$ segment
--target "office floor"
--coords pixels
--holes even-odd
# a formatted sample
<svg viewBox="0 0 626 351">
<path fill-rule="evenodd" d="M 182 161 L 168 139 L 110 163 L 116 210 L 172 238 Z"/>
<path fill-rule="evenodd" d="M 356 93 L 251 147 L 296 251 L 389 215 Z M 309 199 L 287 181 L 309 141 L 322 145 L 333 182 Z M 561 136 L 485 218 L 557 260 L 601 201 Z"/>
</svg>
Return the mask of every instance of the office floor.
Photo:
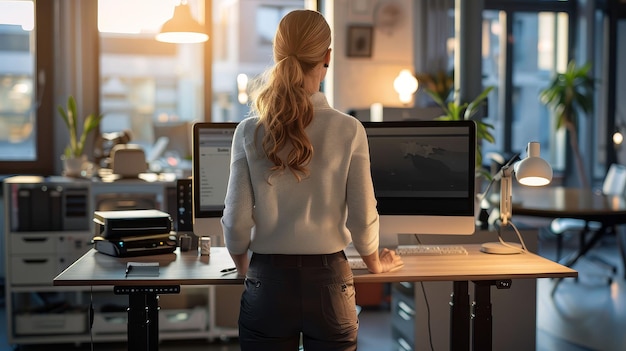
<svg viewBox="0 0 626 351">
<path fill-rule="evenodd" d="M 575 267 L 580 273 L 580 280 L 567 279 L 561 282 L 553 297 L 551 293 L 554 281 L 549 279 L 540 279 L 538 283 L 537 332 L 537 351 L 617 351 L 626 349 L 626 301 L 626 283 L 623 278 L 621 263 L 614 239 L 607 239 L 598 247 L 593 249 L 594 253 L 608 259 L 619 267 L 618 274 L 610 286 L 601 279 L 609 271 L 592 263 L 587 259 L 582 259 Z M 360 315 L 359 351 L 379 351 L 392 350 L 391 333 L 389 326 L 390 314 L 386 309 L 375 309 L 369 308 L 363 310 Z M 202 341 L 163 341 L 158 348 L 162 351 L 171 351 L 175 350 L 232 351 L 239 350 L 235 339 L 210 343 Z M 126 345 L 106 343 L 91 345 L 38 345 L 22 347 L 18 350 L 30 351 L 71 350 L 79 351 L 96 350 L 119 351 L 126 350 Z M 554 260 L 554 239 L 547 235 L 543 235 L 540 244 L 540 254 Z M 13 350 L 7 343 L 4 308 L 0 308 L 0 351 Z M 576 246 L 576 237 L 565 241 L 565 252 L 572 251 Z"/>
<path fill-rule="evenodd" d="M 589 252 L 590 257 L 585 256 L 576 263 L 574 268 L 579 271 L 579 280 L 570 278 L 563 280 L 552 297 L 551 293 L 554 281 L 545 278 L 538 281 L 537 329 L 538 333 L 538 351 L 556 350 L 561 351 L 584 351 L 588 350 L 609 351 L 626 350 L 626 284 L 622 262 L 619 254 L 615 237 L 610 237 L 603 240 Z M 549 237 L 542 239 L 540 253 L 547 258 L 554 259 L 554 242 Z M 616 274 L 611 275 L 608 268 L 591 260 L 592 256 L 601 257 L 619 269 Z M 577 246 L 577 237 L 572 237 L 566 242 L 565 251 L 572 252 Z M 551 341 L 569 341 L 560 347 L 551 347 Z M 614 277 L 609 285 L 606 277 Z M 626 228 L 621 227 L 620 231 L 625 232 Z"/>
</svg>

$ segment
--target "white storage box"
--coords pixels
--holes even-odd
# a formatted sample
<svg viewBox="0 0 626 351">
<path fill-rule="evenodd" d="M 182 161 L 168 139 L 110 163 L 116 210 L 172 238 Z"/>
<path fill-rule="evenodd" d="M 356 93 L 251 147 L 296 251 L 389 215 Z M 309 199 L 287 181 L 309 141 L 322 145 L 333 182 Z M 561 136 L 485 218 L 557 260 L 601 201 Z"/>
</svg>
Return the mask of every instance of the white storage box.
<svg viewBox="0 0 626 351">
<path fill-rule="evenodd" d="M 207 328 L 207 313 L 204 307 L 198 307 L 191 309 L 160 309 L 158 313 L 159 319 L 159 331 L 205 331 Z M 127 312 L 107 312 L 105 313 L 96 313 L 94 316 L 93 330 L 94 334 L 109 334 L 126 333 L 128 317 Z"/>
<path fill-rule="evenodd" d="M 203 307 L 196 307 L 192 309 L 171 309 L 173 310 L 161 309 L 159 312 L 159 331 L 180 331 L 184 330 L 189 331 L 203 331 L 207 329 L 207 310 Z"/>
<path fill-rule="evenodd" d="M 85 332 L 87 327 L 87 316 L 86 312 L 76 311 L 71 312 L 43 314 L 16 314 L 15 319 L 15 333 L 19 335 L 36 335 L 59 334 L 76 334 Z"/>
<path fill-rule="evenodd" d="M 128 313 L 126 312 L 104 312 L 100 313 L 94 313 L 94 320 L 92 330 L 94 334 L 113 334 L 126 333 L 127 329 Z"/>
</svg>

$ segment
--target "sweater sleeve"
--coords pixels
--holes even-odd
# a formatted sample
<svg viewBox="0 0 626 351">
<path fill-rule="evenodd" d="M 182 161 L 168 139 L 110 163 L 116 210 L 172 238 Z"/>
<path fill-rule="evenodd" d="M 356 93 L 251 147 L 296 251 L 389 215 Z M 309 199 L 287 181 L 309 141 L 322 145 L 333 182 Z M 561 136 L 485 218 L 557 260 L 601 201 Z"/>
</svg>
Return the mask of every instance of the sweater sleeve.
<svg viewBox="0 0 626 351">
<path fill-rule="evenodd" d="M 247 123 L 241 123 L 235 132 L 231 152 L 230 175 L 225 200 L 225 207 L 221 223 L 224 234 L 225 244 L 230 253 L 235 254 L 240 254 L 245 253 L 250 245 L 252 228 L 254 227 L 253 212 L 254 202 L 254 198 L 249 169 L 245 151 L 245 136 L 244 129 Z"/>
<path fill-rule="evenodd" d="M 357 122 L 357 128 L 354 139 L 352 158 L 350 163 L 347 182 L 346 195 L 348 210 L 347 227 L 351 233 L 354 246 L 357 251 L 363 256 L 371 254 L 377 251 L 379 244 L 379 219 L 376 207 L 376 202 L 371 174 L 370 165 L 369 149 L 365 130 L 361 124 Z"/>
</svg>

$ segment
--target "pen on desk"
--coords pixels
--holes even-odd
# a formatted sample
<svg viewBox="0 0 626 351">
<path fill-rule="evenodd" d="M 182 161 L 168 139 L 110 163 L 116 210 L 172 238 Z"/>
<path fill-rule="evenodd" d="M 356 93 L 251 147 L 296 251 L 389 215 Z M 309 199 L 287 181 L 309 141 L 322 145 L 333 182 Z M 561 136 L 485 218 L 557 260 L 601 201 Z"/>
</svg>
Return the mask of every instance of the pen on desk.
<svg viewBox="0 0 626 351">
<path fill-rule="evenodd" d="M 229 267 L 231 268 L 226 268 L 221 270 L 220 272 L 223 273 L 228 273 L 236 271 L 236 267 Z"/>
<path fill-rule="evenodd" d="M 132 269 L 133 266 L 131 265 L 127 265 L 125 272 L 125 275 L 128 276 L 128 275 Z"/>
</svg>

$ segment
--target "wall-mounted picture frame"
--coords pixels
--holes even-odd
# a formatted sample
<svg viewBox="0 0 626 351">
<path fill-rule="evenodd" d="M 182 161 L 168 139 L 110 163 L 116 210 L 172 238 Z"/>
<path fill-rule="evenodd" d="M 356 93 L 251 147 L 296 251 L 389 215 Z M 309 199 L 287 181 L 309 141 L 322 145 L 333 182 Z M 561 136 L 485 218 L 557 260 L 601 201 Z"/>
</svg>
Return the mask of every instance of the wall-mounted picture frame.
<svg viewBox="0 0 626 351">
<path fill-rule="evenodd" d="M 347 40 L 347 57 L 372 57 L 373 32 L 373 27 L 370 25 L 352 25 L 348 27 Z"/>
</svg>

